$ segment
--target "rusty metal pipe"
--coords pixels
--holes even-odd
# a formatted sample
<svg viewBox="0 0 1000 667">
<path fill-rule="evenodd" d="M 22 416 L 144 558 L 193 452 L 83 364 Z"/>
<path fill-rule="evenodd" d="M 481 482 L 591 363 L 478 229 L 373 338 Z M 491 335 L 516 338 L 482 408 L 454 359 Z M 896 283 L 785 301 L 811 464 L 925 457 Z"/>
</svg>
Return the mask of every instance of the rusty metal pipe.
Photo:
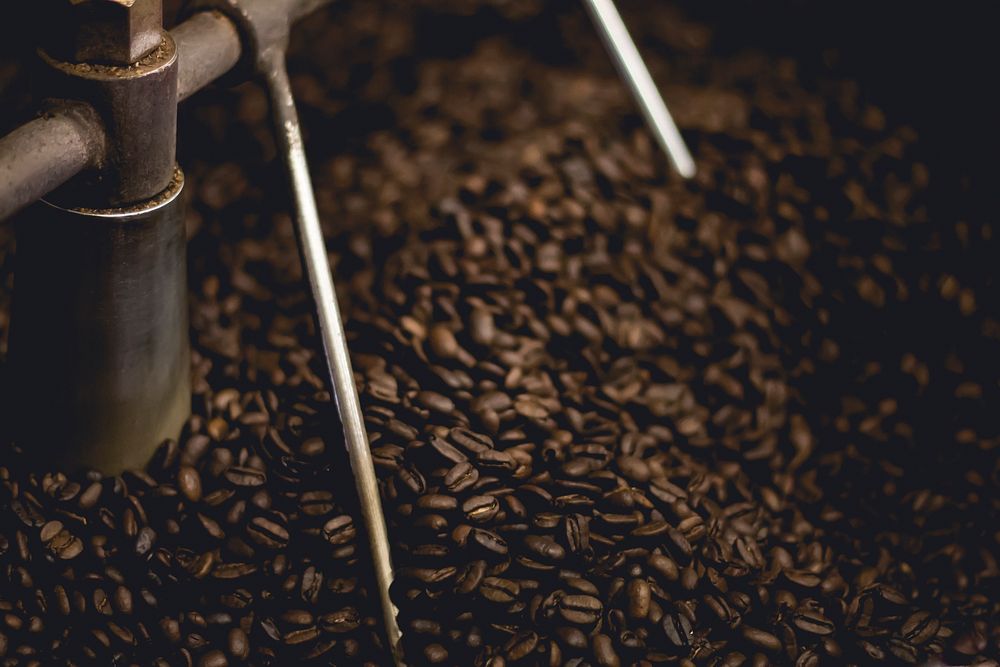
<svg viewBox="0 0 1000 667">
<path fill-rule="evenodd" d="M 89 105 L 81 103 L 67 103 L 54 107 L 46 114 L 27 123 L 0 139 L 0 220 L 7 218 L 65 183 L 84 169 L 96 166 L 104 156 L 105 133 L 97 113 Z"/>
<path fill-rule="evenodd" d="M 237 64 L 241 57 L 242 47 L 239 33 L 231 20 L 219 12 L 199 12 L 172 30 L 171 34 L 177 46 L 179 57 L 179 70 L 178 97 L 181 102 L 225 74 Z"/>
</svg>

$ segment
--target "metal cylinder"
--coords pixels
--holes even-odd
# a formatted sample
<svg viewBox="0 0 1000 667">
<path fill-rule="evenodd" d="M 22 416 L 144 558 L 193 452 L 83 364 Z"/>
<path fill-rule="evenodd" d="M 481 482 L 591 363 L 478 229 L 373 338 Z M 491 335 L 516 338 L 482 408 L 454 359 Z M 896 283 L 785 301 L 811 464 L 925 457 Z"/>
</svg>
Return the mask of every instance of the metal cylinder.
<svg viewBox="0 0 1000 667">
<path fill-rule="evenodd" d="M 183 178 L 178 169 L 173 183 L 163 194 L 143 204 L 124 209 L 100 210 L 72 210 L 41 202 L 17 221 L 15 281 L 10 353 L 16 441 L 27 454 L 108 473 L 144 466 L 163 439 L 177 438 L 190 411 L 190 374 L 186 277 L 186 245 L 182 198 Z"/>
</svg>

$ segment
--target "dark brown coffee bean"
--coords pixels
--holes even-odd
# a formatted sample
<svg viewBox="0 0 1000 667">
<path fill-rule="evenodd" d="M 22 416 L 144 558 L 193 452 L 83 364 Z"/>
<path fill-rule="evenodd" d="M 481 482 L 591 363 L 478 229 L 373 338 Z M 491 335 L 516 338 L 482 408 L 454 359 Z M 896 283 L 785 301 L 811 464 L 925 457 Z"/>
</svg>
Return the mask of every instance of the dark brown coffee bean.
<svg viewBox="0 0 1000 667">
<path fill-rule="evenodd" d="M 528 550 L 535 556 L 547 561 L 559 561 L 564 559 L 566 550 L 553 539 L 545 536 L 529 535 L 524 538 L 524 543 Z"/>
<path fill-rule="evenodd" d="M 497 474 L 508 474 L 512 472 L 516 469 L 517 465 L 516 461 L 505 451 L 490 449 L 482 450 L 475 454 L 475 464 L 481 469 Z"/>
<path fill-rule="evenodd" d="M 341 515 L 330 519 L 324 525 L 322 531 L 323 536 L 330 544 L 337 545 L 341 545 L 353 542 L 356 538 L 356 531 L 351 517 L 347 515 Z"/>
<path fill-rule="evenodd" d="M 603 606 L 598 598 L 587 595 L 566 595 L 559 602 L 559 614 L 568 622 L 580 625 L 594 625 L 600 618 Z"/>
<path fill-rule="evenodd" d="M 439 512 L 445 512 L 453 510 L 458 507 L 458 500 L 452 496 L 441 494 L 427 494 L 417 499 L 417 506 L 423 509 Z"/>
<path fill-rule="evenodd" d="M 513 636 L 504 644 L 505 656 L 508 661 L 518 661 L 523 659 L 534 653 L 539 643 L 539 635 L 533 631 L 522 631 Z"/>
<path fill-rule="evenodd" d="M 940 626 L 939 621 L 926 611 L 919 611 L 909 616 L 903 624 L 901 628 L 901 633 L 905 639 L 913 644 L 919 645 L 928 641 L 936 635 Z"/>
<path fill-rule="evenodd" d="M 225 479 L 233 485 L 239 487 L 259 487 L 266 482 L 266 476 L 263 471 L 245 467 L 236 466 L 228 469 L 224 472 Z"/>
<path fill-rule="evenodd" d="M 648 582 L 641 579 L 632 579 L 628 585 L 628 613 L 631 618 L 640 620 L 646 618 L 650 611 L 651 591 Z"/>
<path fill-rule="evenodd" d="M 602 667 L 620 667 L 621 661 L 617 653 L 615 652 L 613 643 L 611 639 L 608 635 L 601 633 L 597 633 L 592 637 L 591 644 L 596 664 Z"/>
<path fill-rule="evenodd" d="M 566 542 L 571 552 L 575 554 L 584 554 L 589 552 L 590 548 L 590 534 L 589 519 L 583 515 L 577 514 L 570 514 L 565 519 L 565 530 Z"/>
<path fill-rule="evenodd" d="M 301 512 L 307 516 L 316 517 L 321 517 L 326 515 L 334 510 L 333 495 L 328 491 L 310 491 L 302 494 L 299 498 L 299 505 Z"/>
<path fill-rule="evenodd" d="M 459 462 L 449 470 L 444 479 L 444 485 L 450 493 L 457 494 L 470 488 L 479 480 L 479 472 L 477 468 L 467 461 Z"/>
<path fill-rule="evenodd" d="M 520 586 L 515 582 L 510 580 L 497 577 L 485 577 L 480 585 L 479 590 L 483 597 L 492 602 L 503 603 L 508 604 L 516 600 L 520 592 Z"/>
<path fill-rule="evenodd" d="M 480 546 L 488 551 L 498 555 L 505 555 L 508 551 L 507 542 L 494 532 L 478 528 L 473 528 L 469 536 Z"/>
<path fill-rule="evenodd" d="M 679 648 L 685 648 L 691 645 L 691 637 L 692 627 L 687 617 L 682 614 L 675 614 L 671 613 L 664 616 L 662 622 L 662 626 L 668 640 L 672 646 Z"/>
<path fill-rule="evenodd" d="M 782 647 L 781 641 L 774 635 L 759 629 L 744 625 L 741 629 L 742 636 L 749 642 L 755 646 L 766 651 L 773 652 L 779 652 Z"/>
<path fill-rule="evenodd" d="M 239 660 L 246 660 L 250 654 L 250 643 L 249 638 L 245 632 L 239 627 L 234 627 L 229 630 L 227 637 L 227 649 L 230 655 Z"/>
<path fill-rule="evenodd" d="M 290 537 L 288 532 L 282 525 L 263 517 L 255 517 L 251 521 L 247 528 L 247 532 L 251 540 L 257 544 L 272 549 L 282 549 L 287 545 Z"/>
<path fill-rule="evenodd" d="M 202 493 L 202 485 L 200 476 L 197 470 L 191 466 L 183 465 L 178 470 L 177 478 L 178 482 L 178 488 L 185 497 L 192 503 L 196 503 L 201 499 Z"/>
<path fill-rule="evenodd" d="M 485 523 L 490 521 L 496 517 L 500 509 L 499 503 L 495 497 L 487 495 L 469 497 L 462 505 L 462 510 L 465 515 L 466 519 L 473 523 Z"/>
<path fill-rule="evenodd" d="M 320 617 L 320 625 L 325 632 L 341 634 L 353 631 L 359 627 L 361 623 L 361 617 L 355 608 L 347 607 L 338 611 L 332 612 L 325 614 Z"/>
<path fill-rule="evenodd" d="M 834 623 L 818 612 L 807 609 L 801 609 L 793 614 L 793 622 L 795 627 L 805 632 L 817 635 L 827 635 L 832 633 L 835 629 Z"/>
<path fill-rule="evenodd" d="M 487 567 L 487 563 L 482 560 L 475 560 L 463 567 L 458 576 L 456 582 L 456 592 L 460 594 L 467 594 L 478 588 L 484 577 Z"/>
<path fill-rule="evenodd" d="M 493 449 L 494 445 L 493 441 L 486 435 L 474 432 L 462 427 L 455 427 L 450 430 L 448 437 L 451 442 L 457 446 L 464 449 L 474 455 L 486 450 Z"/>
<path fill-rule="evenodd" d="M 202 655 L 198 662 L 198 667 L 227 667 L 229 663 L 223 652 L 219 650 L 213 650 Z"/>
</svg>

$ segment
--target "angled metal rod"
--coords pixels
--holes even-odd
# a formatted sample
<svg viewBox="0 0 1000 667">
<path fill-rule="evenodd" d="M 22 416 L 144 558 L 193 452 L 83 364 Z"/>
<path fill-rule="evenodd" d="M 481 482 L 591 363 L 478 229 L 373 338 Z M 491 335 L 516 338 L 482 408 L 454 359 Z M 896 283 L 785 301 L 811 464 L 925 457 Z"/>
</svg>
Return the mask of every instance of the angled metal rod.
<svg viewBox="0 0 1000 667">
<path fill-rule="evenodd" d="M 400 633 L 389 591 L 393 576 L 387 533 L 374 468 L 341 317 L 307 163 L 300 127 L 286 68 L 284 50 L 272 47 L 260 55 L 259 64 L 268 86 L 275 119 L 277 139 L 289 173 L 296 211 L 296 223 L 304 261 L 315 302 L 333 393 L 343 427 L 346 444 L 369 541 L 388 640 L 396 662 L 400 664 L 399 643 Z"/>
<path fill-rule="evenodd" d="M 694 161 L 649 72 L 612 0 L 583 0 L 585 5 L 602 38 L 621 76 L 625 81 L 642 110 L 651 130 L 679 174 L 685 178 L 694 176 L 696 169 Z"/>
</svg>

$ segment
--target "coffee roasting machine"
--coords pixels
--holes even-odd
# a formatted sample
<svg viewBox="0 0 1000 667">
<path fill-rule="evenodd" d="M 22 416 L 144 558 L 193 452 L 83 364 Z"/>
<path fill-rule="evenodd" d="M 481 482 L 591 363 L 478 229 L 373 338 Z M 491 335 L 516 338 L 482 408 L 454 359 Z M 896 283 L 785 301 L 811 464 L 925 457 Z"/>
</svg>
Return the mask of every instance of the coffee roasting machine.
<svg viewBox="0 0 1000 667">
<path fill-rule="evenodd" d="M 331 0 L 192 0 L 174 30 L 162 29 L 162 0 L 47 0 L 48 21 L 55 28 L 38 50 L 45 72 L 41 89 L 46 100 L 37 118 L 0 139 L 0 221 L 26 209 L 18 218 L 16 291 L 11 329 L 9 398 L 15 440 L 31 455 L 109 473 L 143 466 L 161 441 L 177 437 L 189 415 L 191 401 L 183 198 L 184 176 L 176 163 L 177 104 L 232 70 L 260 76 L 268 87 L 278 146 L 288 172 L 296 210 L 296 230 L 314 299 L 329 372 L 368 536 L 390 646 L 398 646 L 399 633 L 389 592 L 392 575 L 387 536 L 374 471 L 284 59 L 291 25 Z M 586 6 L 657 139 L 681 176 L 692 176 L 695 165 L 611 0 L 584 0 Z"/>
</svg>

